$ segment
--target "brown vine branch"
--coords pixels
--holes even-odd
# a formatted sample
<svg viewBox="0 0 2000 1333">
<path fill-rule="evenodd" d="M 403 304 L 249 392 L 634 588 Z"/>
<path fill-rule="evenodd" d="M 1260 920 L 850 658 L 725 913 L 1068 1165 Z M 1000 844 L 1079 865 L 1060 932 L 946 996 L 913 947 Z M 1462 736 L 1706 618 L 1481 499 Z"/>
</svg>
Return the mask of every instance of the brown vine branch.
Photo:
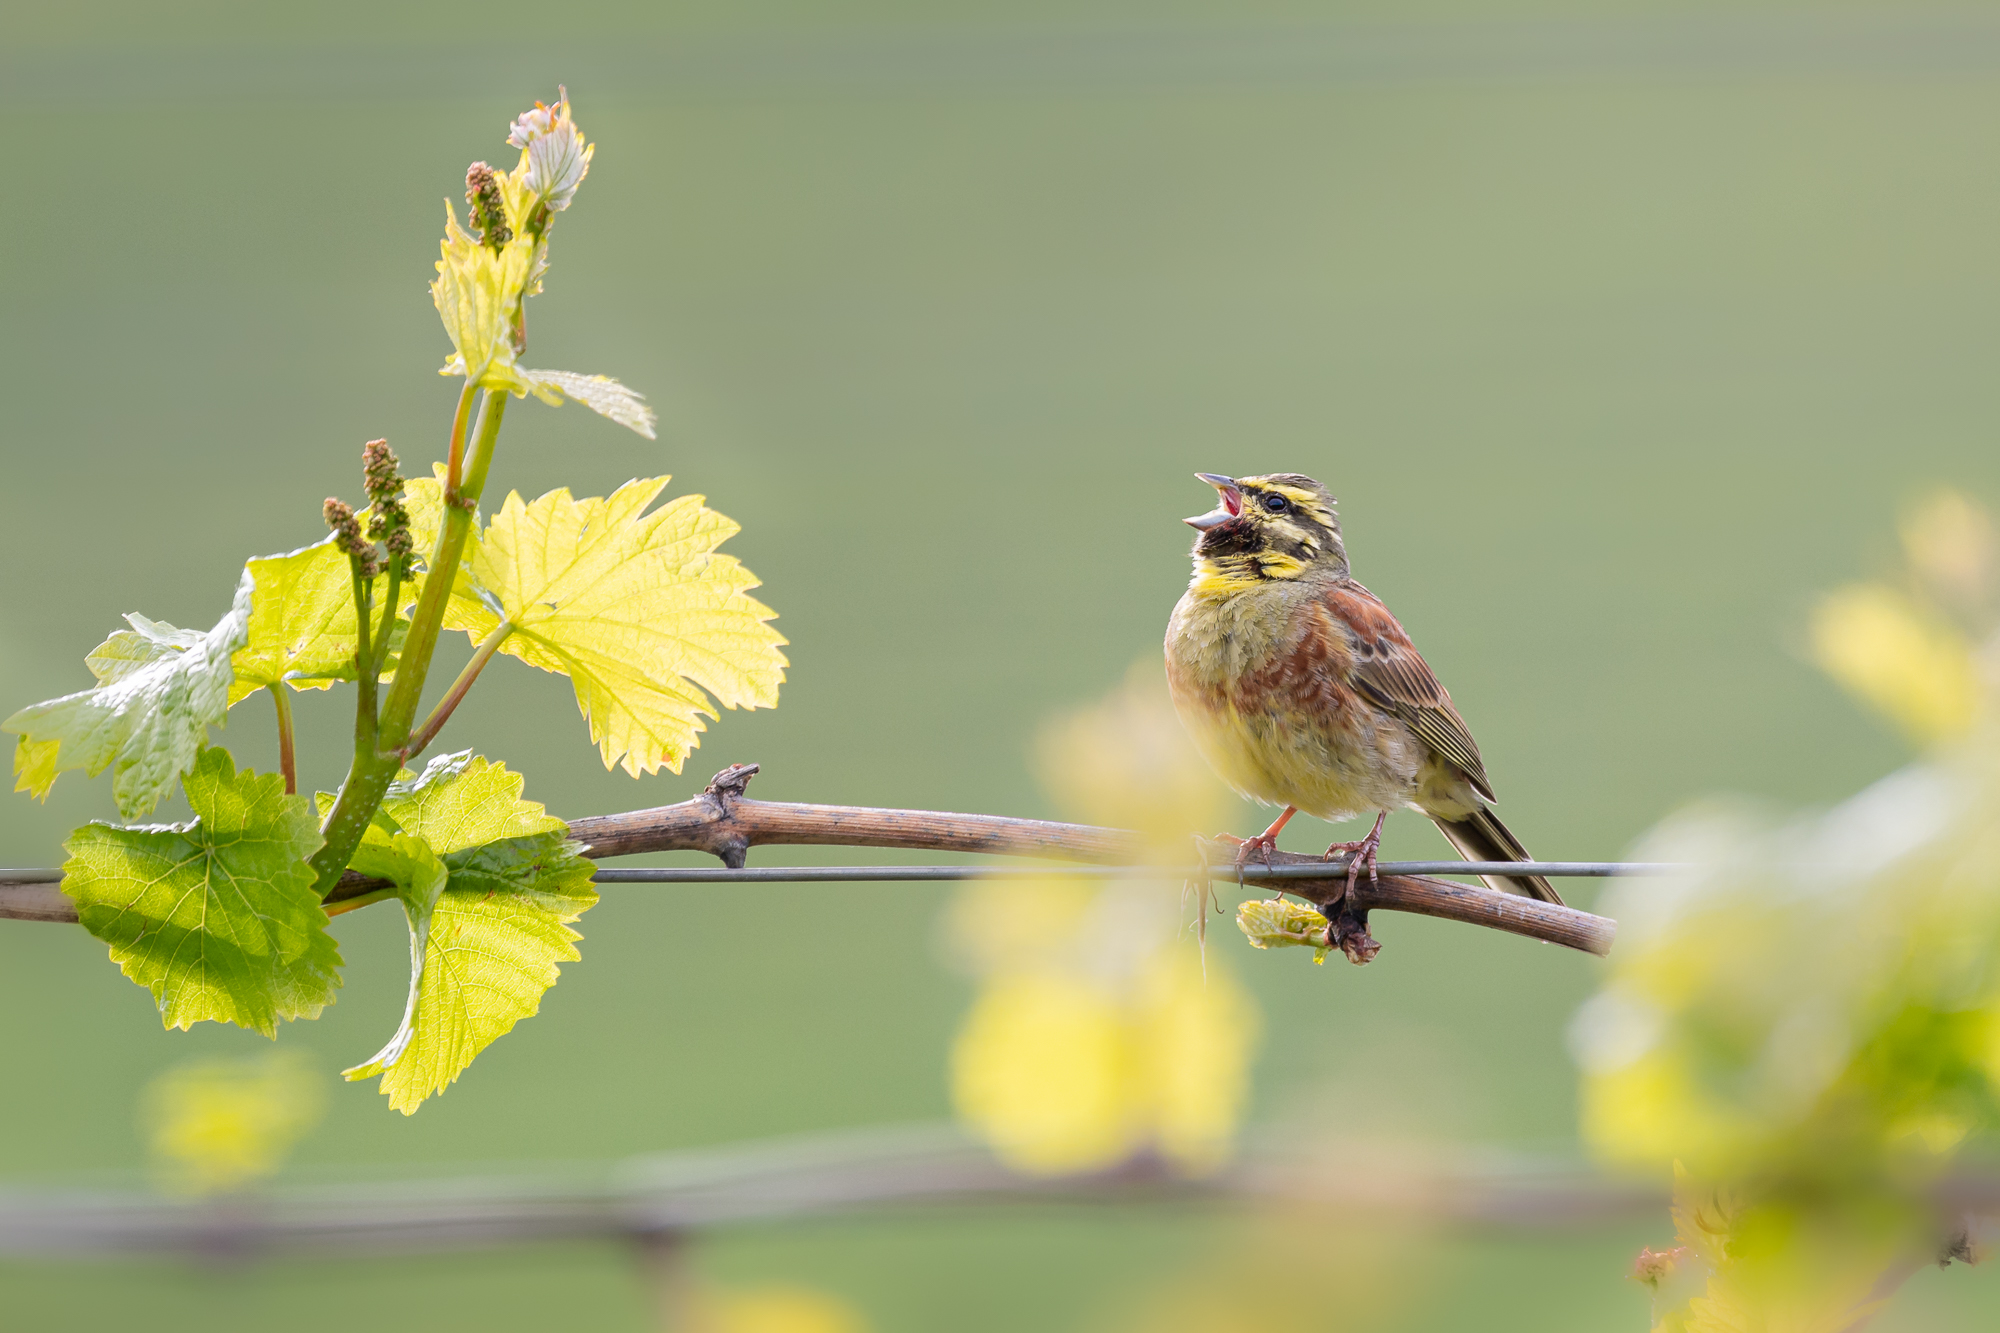
<svg viewBox="0 0 2000 1333">
<path fill-rule="evenodd" d="M 676 805 L 571 821 L 572 836 L 585 843 L 592 858 L 678 850 L 709 852 L 734 869 L 743 866 L 748 847 L 762 845 L 854 846 L 1024 856 L 1103 864 L 1140 859 L 1146 849 L 1138 835 L 1122 830 L 1008 817 L 926 811 L 752 801 L 742 794 L 759 765 L 733 765 L 719 773 L 699 797 Z"/>
<path fill-rule="evenodd" d="M 1376 883 L 1363 878 L 1356 883 L 1351 902 L 1343 903 L 1347 888 L 1344 859 L 1326 862 L 1330 873 L 1326 879 L 1283 879 L 1283 891 L 1311 902 L 1334 920 L 1333 946 L 1342 948 L 1353 962 L 1366 963 L 1377 947 L 1366 931 L 1366 914 L 1373 909 L 1400 911 L 1491 928 L 1602 956 L 1608 955 L 1616 934 L 1615 920 L 1519 895 L 1428 876 L 1382 874 Z M 1219 879 L 1227 879 L 1234 846 L 1204 841 L 1205 852 Z M 1273 867 L 1321 863 L 1321 858 L 1274 850 L 1268 860 Z"/>
<path fill-rule="evenodd" d="M 570 831 L 594 859 L 670 851 L 700 851 L 741 869 L 752 846 L 766 845 L 848 846 L 1016 856 L 1109 865 L 1143 860 L 1147 848 L 1139 835 L 1125 830 L 1001 816 L 748 800 L 744 793 L 757 764 L 726 768 L 695 798 L 671 806 L 571 820 Z M 1491 928 L 1601 955 L 1609 953 L 1617 923 L 1579 910 L 1429 876 L 1384 874 L 1377 883 L 1359 882 L 1348 913 L 1335 912 L 1337 926 L 1356 933 L 1346 936 L 1349 956 L 1362 960 L 1373 952 L 1366 934 L 1366 912 L 1377 909 L 1406 912 Z M 75 922 L 74 907 L 53 884 L 0 884 L 0 918 Z M 1327 878 L 1283 880 L 1283 891 L 1325 907 L 1337 903 L 1345 891 L 1345 862 L 1327 862 Z M 349 871 L 326 897 L 329 908 L 381 893 L 387 883 Z M 1231 879 L 1230 850 L 1216 844 L 1208 849 L 1214 883 Z M 1318 858 L 1278 852 L 1270 858 L 1273 865 L 1319 864 Z"/>
</svg>

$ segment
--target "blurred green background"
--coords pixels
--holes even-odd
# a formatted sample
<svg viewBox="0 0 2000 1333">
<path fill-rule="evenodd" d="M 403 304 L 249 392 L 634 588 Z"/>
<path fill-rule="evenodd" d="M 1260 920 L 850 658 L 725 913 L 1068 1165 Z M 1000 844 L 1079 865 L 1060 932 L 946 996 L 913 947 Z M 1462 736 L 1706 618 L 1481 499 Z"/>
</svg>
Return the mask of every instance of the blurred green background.
<svg viewBox="0 0 2000 1333">
<path fill-rule="evenodd" d="M 0 6 L 9 203 L 0 271 L 1 699 L 8 709 L 87 684 L 79 658 L 129 611 L 205 628 L 224 611 L 242 559 L 316 540 L 320 497 L 358 491 L 357 445 L 383 434 L 412 462 L 441 452 L 455 387 L 433 373 L 448 347 L 425 292 L 441 218 L 470 158 L 503 159 L 506 121 L 564 80 L 599 154 L 532 313 L 533 364 L 616 374 L 661 410 L 657 444 L 573 408 L 516 407 L 494 473 L 500 487 L 591 494 L 664 470 L 746 528 L 728 547 L 763 578 L 794 664 L 778 711 L 724 716 L 680 777 L 605 774 L 563 681 L 508 662 L 491 673 L 446 734 L 527 773 L 527 795 L 568 816 L 683 800 L 728 761 L 760 761 L 759 797 L 1053 815 L 1026 762 L 1036 725 L 1111 688 L 1157 641 L 1186 576 L 1184 515 L 1210 503 L 1190 471 L 1307 471 L 1340 494 L 1356 574 L 1396 609 L 1477 730 L 1511 824 L 1541 856 L 1607 859 L 1678 804 L 1716 790 L 1825 803 L 1900 763 L 1900 745 L 1803 661 L 1803 620 L 1817 590 L 1888 563 L 1898 506 L 1938 482 L 2000 497 L 2000 11 L 1888 5 L 884 4 Z M 365 1085 L 342 1085 L 291 1177 L 340 1180 L 496 1171 L 947 1114 L 944 1055 L 969 993 L 935 946 L 940 889 L 762 890 L 779 930 L 745 931 L 739 894 L 612 889 L 543 1009 L 410 1120 Z M 1268 1011 L 1252 1124 L 1286 1136 L 1394 1135 L 1574 1154 L 1574 1084 L 1563 1028 L 1595 976 L 1589 959 L 1484 931 L 1395 917 L 1367 970 L 1231 950 Z M 882 1330 L 1097 1329 L 1163 1276 L 1212 1254 L 1226 1221 L 1041 1213 L 748 1230 L 705 1243 L 697 1262 L 728 1281 L 806 1281 L 846 1295 Z M 324 1327 L 645 1328 L 652 1316 L 632 1257 L 602 1248 L 243 1269 L 47 1264 L 0 1266 L 10 1328 Z M 171 1033 L 82 931 L 14 922 L 0 931 L 0 1179 L 41 1185 L 140 1181 L 139 1089 L 179 1060 L 262 1045 L 234 1029 Z M 1435 1240 L 1393 1326 L 1554 1330 L 1644 1327 L 1630 1254 L 1671 1234 L 1665 1218 L 1627 1230 Z M 401 921 L 379 910 L 342 918 L 343 1002 L 282 1035 L 332 1074 L 393 1030 L 408 973 Z M 106 786 L 69 776 L 48 804 L 0 803 L 0 863 L 49 865 L 70 826 L 112 813 Z M 2000 1280 L 1987 1269 L 1920 1276 L 1881 1328 L 1991 1327 Z M 347 702 L 301 697 L 304 780 L 338 782 Z M 272 766 L 269 711 L 250 700 L 225 736 L 242 761 Z M 1429 825 L 1397 815 L 1388 854 L 1445 855 Z M 1286 844 L 1314 850 L 1333 834 L 1301 819 Z"/>
</svg>

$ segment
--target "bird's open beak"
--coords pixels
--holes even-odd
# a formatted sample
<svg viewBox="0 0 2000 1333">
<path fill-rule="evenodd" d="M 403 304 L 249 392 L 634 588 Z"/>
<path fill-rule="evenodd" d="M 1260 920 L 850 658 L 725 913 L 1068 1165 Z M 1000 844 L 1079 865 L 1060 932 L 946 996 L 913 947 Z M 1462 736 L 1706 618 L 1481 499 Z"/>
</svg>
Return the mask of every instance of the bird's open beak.
<svg viewBox="0 0 2000 1333">
<path fill-rule="evenodd" d="M 1216 488 L 1222 505 L 1211 512 L 1183 520 L 1190 526 L 1203 531 L 1213 528 L 1240 515 L 1241 511 L 1241 492 L 1232 478 L 1216 474 L 1198 474 L 1198 479 Z"/>
</svg>

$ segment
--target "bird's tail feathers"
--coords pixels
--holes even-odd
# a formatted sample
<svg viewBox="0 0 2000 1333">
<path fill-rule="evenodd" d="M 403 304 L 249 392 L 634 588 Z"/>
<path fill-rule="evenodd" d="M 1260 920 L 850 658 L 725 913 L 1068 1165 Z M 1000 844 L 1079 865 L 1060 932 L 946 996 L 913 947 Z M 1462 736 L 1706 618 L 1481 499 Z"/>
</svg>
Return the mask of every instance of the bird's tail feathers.
<svg viewBox="0 0 2000 1333">
<path fill-rule="evenodd" d="M 1533 859 L 1523 845 L 1491 810 L 1481 807 L 1463 819 L 1453 821 L 1432 816 L 1432 820 L 1463 857 L 1471 861 L 1527 861 Z M 1489 886 L 1497 890 L 1522 894 L 1562 906 L 1562 899 L 1544 877 L 1487 875 L 1482 877 Z"/>
</svg>

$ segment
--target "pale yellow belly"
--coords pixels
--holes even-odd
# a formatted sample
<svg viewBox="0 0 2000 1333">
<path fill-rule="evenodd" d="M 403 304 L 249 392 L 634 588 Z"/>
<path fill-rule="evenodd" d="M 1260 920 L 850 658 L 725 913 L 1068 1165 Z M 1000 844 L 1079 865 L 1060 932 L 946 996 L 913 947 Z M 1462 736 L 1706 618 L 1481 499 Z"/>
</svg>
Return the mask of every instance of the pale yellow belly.
<svg viewBox="0 0 2000 1333">
<path fill-rule="evenodd" d="M 1322 819 L 1335 820 L 1405 807 L 1416 800 L 1427 751 L 1401 723 L 1381 715 L 1328 727 L 1324 720 L 1270 708 L 1246 713 L 1226 704 L 1220 711 L 1198 701 L 1179 708 L 1199 751 L 1223 780 L 1240 794 L 1268 805 L 1291 806 Z"/>
<path fill-rule="evenodd" d="M 1318 688 L 1314 682 L 1282 681 L 1254 692 L 1240 687 L 1245 680 L 1270 680 L 1272 665 L 1290 658 L 1297 620 L 1290 590 L 1280 587 L 1264 593 L 1209 600 L 1190 593 L 1175 610 L 1166 640 L 1169 679 L 1177 709 L 1199 751 L 1225 782 L 1246 797 L 1272 806 L 1291 806 L 1322 819 L 1337 820 L 1415 805 L 1421 797 L 1443 796 L 1455 778 L 1432 761 L 1429 751 L 1403 723 L 1341 688 Z"/>
</svg>

